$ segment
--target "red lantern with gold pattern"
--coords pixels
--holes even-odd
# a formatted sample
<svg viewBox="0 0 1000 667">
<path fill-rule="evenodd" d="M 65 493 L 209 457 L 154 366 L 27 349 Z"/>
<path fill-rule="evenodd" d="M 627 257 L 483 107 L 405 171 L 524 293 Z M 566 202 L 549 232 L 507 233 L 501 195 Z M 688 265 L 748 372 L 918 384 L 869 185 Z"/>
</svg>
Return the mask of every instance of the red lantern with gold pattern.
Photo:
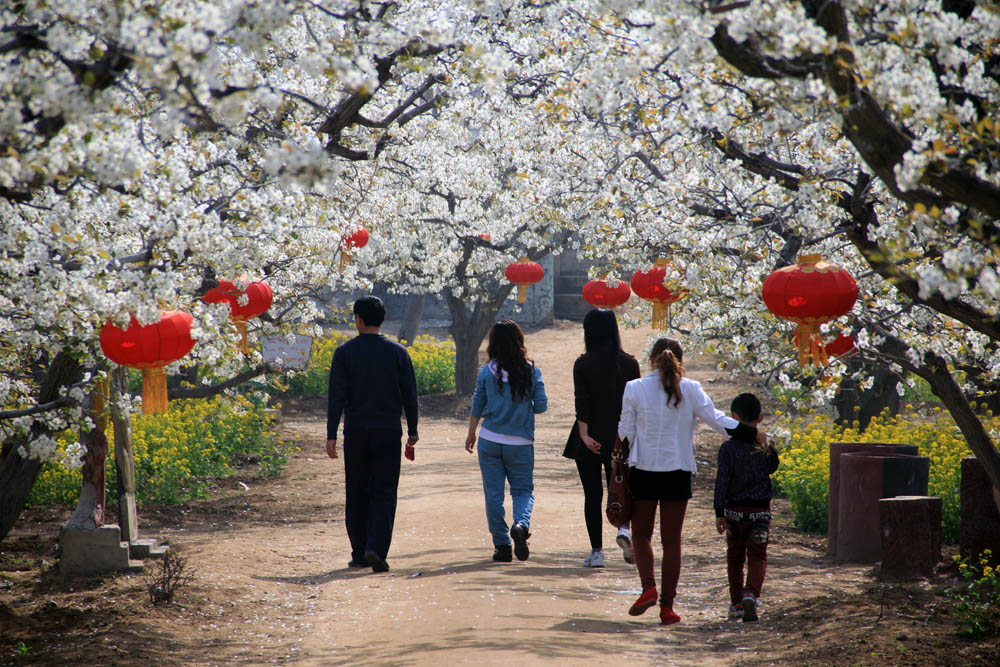
<svg viewBox="0 0 1000 667">
<path fill-rule="evenodd" d="M 142 369 L 143 381 L 142 414 L 153 414 L 167 411 L 167 396 L 165 366 L 186 356 L 196 343 L 191 336 L 192 315 L 182 311 L 167 311 L 162 313 L 160 321 L 143 326 L 133 317 L 125 330 L 108 321 L 102 328 L 100 334 L 100 345 L 105 355 L 112 361 L 121 365 Z"/>
<path fill-rule="evenodd" d="M 262 281 L 249 283 L 245 290 L 240 291 L 232 281 L 220 280 L 217 287 L 210 290 L 201 298 L 204 302 L 212 304 L 226 302 L 230 307 L 230 317 L 235 323 L 241 335 L 240 350 L 245 354 L 249 353 L 247 334 L 247 320 L 257 317 L 269 309 L 273 301 L 273 292 L 267 283 Z M 246 295 L 245 303 L 240 303 Z"/>
<path fill-rule="evenodd" d="M 509 264 L 505 270 L 505 274 L 508 280 L 518 286 L 518 295 L 517 299 L 518 303 L 524 303 L 526 300 L 526 291 L 527 287 L 540 281 L 544 276 L 544 268 L 539 264 L 530 260 L 526 257 L 522 257 L 516 262 Z"/>
<path fill-rule="evenodd" d="M 587 303 L 596 307 L 613 308 L 624 304 L 631 296 L 631 291 L 628 284 L 623 281 L 616 281 L 610 282 L 606 280 L 592 280 L 587 282 L 582 289 L 582 296 Z"/>
<path fill-rule="evenodd" d="M 340 269 L 342 270 L 351 263 L 352 258 L 348 248 L 363 248 L 369 241 L 370 235 L 367 229 L 360 227 L 359 229 L 343 239 L 343 246 L 341 250 L 341 254 Z"/>
<path fill-rule="evenodd" d="M 802 255 L 796 264 L 776 270 L 765 279 L 762 289 L 762 297 L 768 309 L 778 317 L 797 323 L 795 338 L 799 352 L 799 365 L 804 366 L 811 362 L 822 366 L 829 360 L 820 335 L 820 325 L 833 320 L 850 311 L 856 301 L 858 293 L 857 284 L 847 271 L 836 265 L 825 261 L 818 254 Z"/>
<path fill-rule="evenodd" d="M 651 269 L 644 271 L 636 271 L 631 278 L 631 287 L 637 296 L 652 303 L 653 307 L 652 328 L 661 330 L 668 328 L 669 305 L 678 301 L 686 296 L 689 291 L 675 284 L 668 284 L 666 280 L 667 270 L 670 264 L 668 259 L 658 258 Z"/>
</svg>

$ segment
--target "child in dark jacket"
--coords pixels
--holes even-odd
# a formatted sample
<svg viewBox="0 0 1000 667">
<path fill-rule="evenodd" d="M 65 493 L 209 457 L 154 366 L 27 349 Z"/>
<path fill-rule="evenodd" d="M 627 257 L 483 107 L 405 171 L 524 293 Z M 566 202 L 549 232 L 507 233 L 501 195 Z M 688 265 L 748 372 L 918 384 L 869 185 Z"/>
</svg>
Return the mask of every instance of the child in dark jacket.
<svg viewBox="0 0 1000 667">
<path fill-rule="evenodd" d="M 777 469 L 779 460 L 777 452 L 771 442 L 762 447 L 753 442 L 733 438 L 723 443 L 719 451 L 714 500 L 717 531 L 727 535 L 727 570 L 731 602 L 729 610 L 730 618 L 741 618 L 745 622 L 758 620 L 758 601 L 766 572 L 772 488 L 769 475 Z M 760 400 L 750 392 L 736 396 L 731 405 L 732 417 L 749 426 L 757 426 L 762 420 Z M 744 581 L 744 562 L 747 566 Z"/>
</svg>

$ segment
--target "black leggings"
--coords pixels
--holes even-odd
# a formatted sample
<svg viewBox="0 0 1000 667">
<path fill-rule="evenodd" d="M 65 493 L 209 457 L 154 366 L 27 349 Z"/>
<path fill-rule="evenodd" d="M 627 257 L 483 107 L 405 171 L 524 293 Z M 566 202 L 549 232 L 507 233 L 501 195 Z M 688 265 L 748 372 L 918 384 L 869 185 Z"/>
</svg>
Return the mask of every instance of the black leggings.
<svg viewBox="0 0 1000 667">
<path fill-rule="evenodd" d="M 602 463 L 601 458 L 595 454 L 590 456 L 578 456 L 576 462 L 585 497 L 584 505 L 585 521 L 592 549 L 603 549 L 602 535 L 604 515 L 603 501 L 604 495 L 604 488 L 601 478 L 601 470 L 603 466 L 605 483 L 610 484 L 611 474 L 611 462 Z"/>
</svg>

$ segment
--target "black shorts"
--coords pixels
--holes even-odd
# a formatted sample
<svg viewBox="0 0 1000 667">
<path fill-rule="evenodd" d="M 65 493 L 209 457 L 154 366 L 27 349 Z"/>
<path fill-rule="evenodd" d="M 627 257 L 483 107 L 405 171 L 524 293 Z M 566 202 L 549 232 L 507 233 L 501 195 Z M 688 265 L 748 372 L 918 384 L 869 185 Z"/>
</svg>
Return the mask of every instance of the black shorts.
<svg viewBox="0 0 1000 667">
<path fill-rule="evenodd" d="M 686 500 L 692 498 L 691 481 L 691 472 L 683 470 L 663 471 L 648 471 L 632 467 L 629 471 L 629 489 L 634 500 Z"/>
</svg>

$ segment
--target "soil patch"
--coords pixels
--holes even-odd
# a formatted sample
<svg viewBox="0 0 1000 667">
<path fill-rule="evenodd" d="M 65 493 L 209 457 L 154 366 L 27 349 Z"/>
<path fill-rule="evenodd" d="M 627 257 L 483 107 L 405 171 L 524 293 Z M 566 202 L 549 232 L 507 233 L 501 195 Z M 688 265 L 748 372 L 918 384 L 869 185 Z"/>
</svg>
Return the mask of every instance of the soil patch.
<svg viewBox="0 0 1000 667">
<path fill-rule="evenodd" d="M 829 665 L 1000 665 L 996 636 L 973 642 L 960 639 L 945 588 L 957 585 L 956 571 L 946 565 L 930 580 L 883 586 L 871 565 L 834 563 L 825 553 L 825 539 L 795 531 L 786 501 L 777 500 L 760 622 L 749 624 L 726 620 L 724 540 L 715 532 L 710 493 L 720 436 L 706 429 L 699 430 L 697 454 L 700 468 L 684 528 L 684 558 L 677 607 L 684 621 L 665 629 L 652 612 L 634 619 L 626 613 L 640 586 L 634 568 L 623 562 L 609 526 L 604 533 L 607 567 L 597 570 L 581 567 L 588 548 L 582 513 L 583 499 L 574 465 L 560 456 L 573 416 L 571 364 L 583 348 L 580 324 L 558 321 L 554 327 L 528 333 L 527 347 L 541 369 L 550 398 L 550 412 L 540 416 L 536 436 L 536 502 L 528 562 L 492 563 L 477 461 L 463 450 L 468 404 L 449 395 L 423 397 L 417 460 L 404 463 L 390 569 L 385 575 L 346 567 L 350 551 L 343 526 L 343 463 L 324 456 L 326 398 L 283 400 L 281 436 L 299 447 L 285 471 L 273 480 L 245 473 L 216 485 L 211 498 L 172 506 L 143 506 L 140 511 L 141 536 L 165 540 L 188 556 L 194 582 L 179 591 L 174 605 L 151 606 L 142 574 L 66 580 L 56 575 L 58 532 L 71 509 L 38 508 L 25 512 L 12 534 L 0 543 L 0 665 L 132 665 L 154 661 L 167 665 L 289 664 L 325 665 L 358 664 L 436 665 L 442 663 L 579 665 L 608 663 L 700 665 L 820 664 Z M 686 360 L 689 375 L 701 381 L 719 406 L 754 385 L 753 378 L 730 379 L 689 349 Z M 640 357 L 651 332 L 646 328 L 623 331 L 625 347 Z"/>
</svg>

